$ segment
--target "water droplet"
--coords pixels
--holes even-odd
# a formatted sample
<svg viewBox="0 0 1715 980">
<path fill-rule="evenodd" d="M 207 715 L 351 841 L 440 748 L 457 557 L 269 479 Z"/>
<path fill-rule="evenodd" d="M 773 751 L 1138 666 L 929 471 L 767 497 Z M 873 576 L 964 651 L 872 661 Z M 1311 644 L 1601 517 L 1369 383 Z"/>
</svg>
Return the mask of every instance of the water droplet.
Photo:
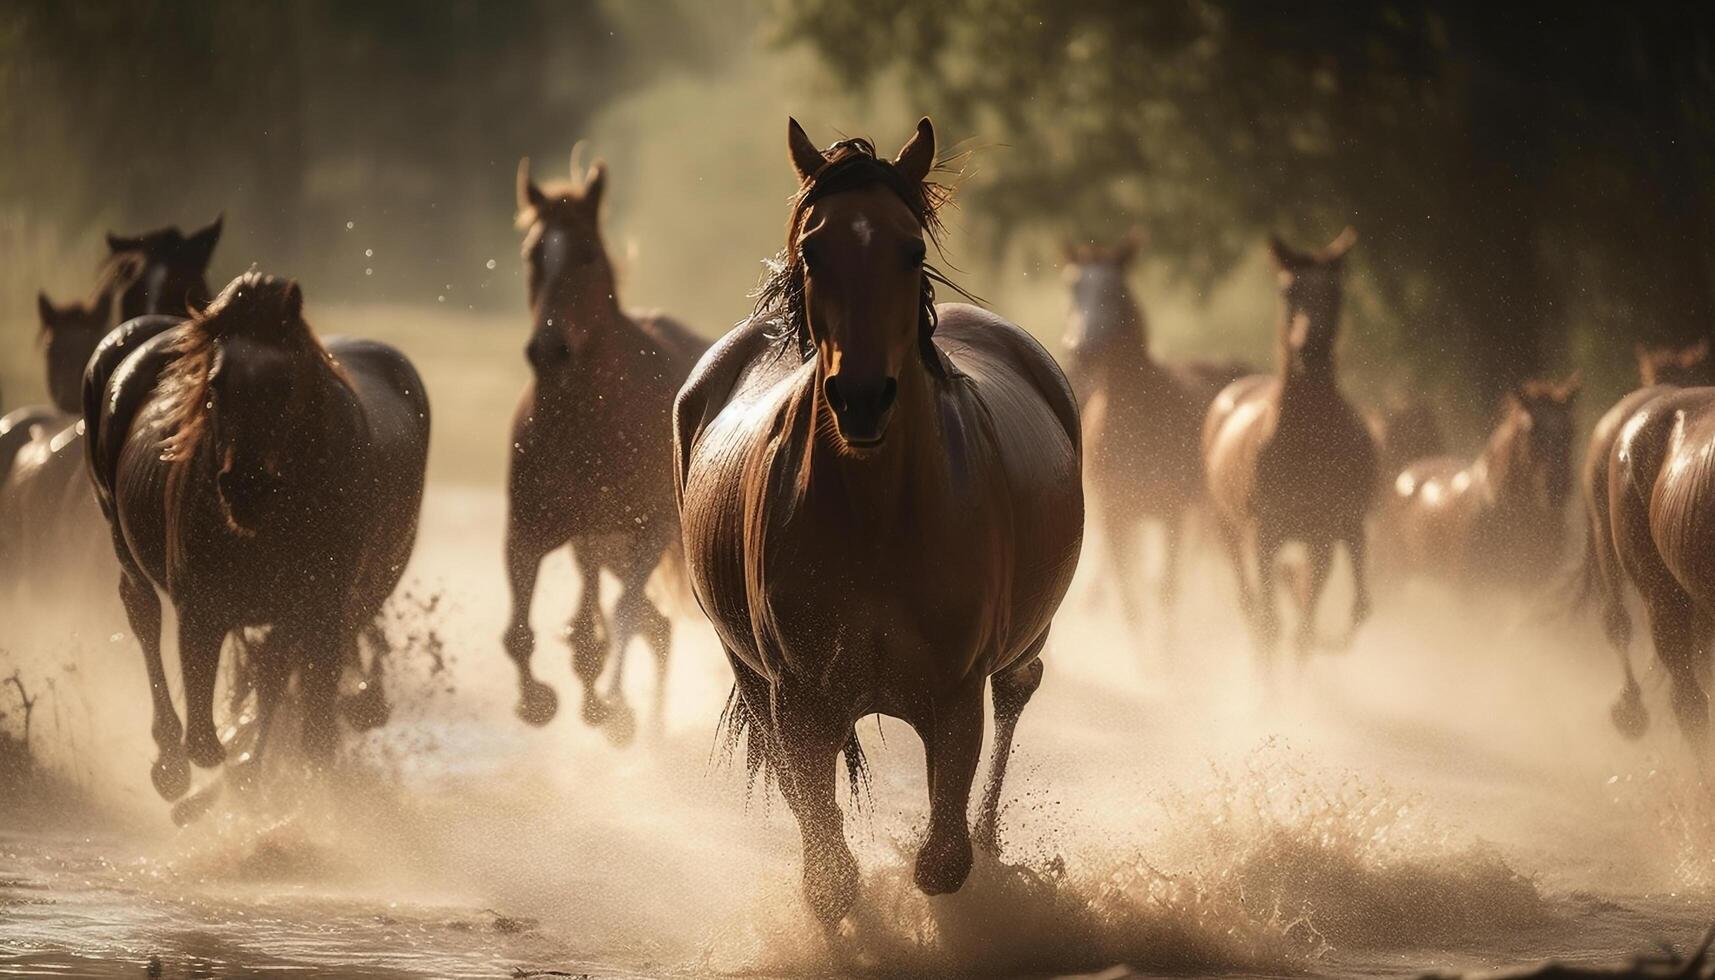
<svg viewBox="0 0 1715 980">
<path fill-rule="evenodd" d="M 492 270 L 497 267 L 497 262 L 493 259 L 489 259 L 485 264 L 486 269 Z"/>
<path fill-rule="evenodd" d="M 372 248 L 366 248 L 364 252 L 366 257 L 372 257 L 374 253 Z"/>
<path fill-rule="evenodd" d="M 372 276 L 374 271 L 373 268 L 365 268 L 365 276 Z"/>
<path fill-rule="evenodd" d="M 354 227 L 354 222 L 349 220 L 345 224 L 346 230 L 352 230 Z"/>
<path fill-rule="evenodd" d="M 444 303 L 446 298 L 444 294 L 437 296 L 437 302 Z"/>
</svg>

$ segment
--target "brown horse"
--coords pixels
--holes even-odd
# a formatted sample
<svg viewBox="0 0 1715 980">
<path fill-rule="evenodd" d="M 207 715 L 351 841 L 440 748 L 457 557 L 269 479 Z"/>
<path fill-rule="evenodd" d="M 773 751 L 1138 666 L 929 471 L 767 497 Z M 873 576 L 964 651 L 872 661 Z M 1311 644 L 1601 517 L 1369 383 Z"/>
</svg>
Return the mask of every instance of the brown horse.
<svg viewBox="0 0 1715 980">
<path fill-rule="evenodd" d="M 599 217 L 606 172 L 599 161 L 582 174 L 574 152 L 571 183 L 540 188 L 530 179 L 528 159 L 518 167 L 517 194 L 533 329 L 525 352 L 534 376 L 520 399 L 513 426 L 505 552 L 513 609 L 503 643 L 519 670 L 519 716 L 534 726 L 548 723 L 558 710 L 554 690 L 534 677 L 530 666 L 535 643 L 529 617 L 540 565 L 546 555 L 569 543 L 582 580 L 582 596 L 567 630 L 574 668 L 584 687 L 582 716 L 589 724 L 604 724 L 615 742 L 628 741 L 634 726 L 621 689 L 625 650 L 639 634 L 653 650 L 657 667 L 655 722 L 660 723 L 671 637 L 671 621 L 649 598 L 644 588 L 666 554 L 677 551 L 679 527 L 673 500 L 670 412 L 674 395 L 707 343 L 678 322 L 657 314 L 628 314 L 618 305 L 615 273 L 601 240 Z M 611 635 L 601 607 L 601 573 L 605 568 L 620 579 Z M 606 696 L 596 688 L 611 656 L 615 663 Z"/>
<path fill-rule="evenodd" d="M 1468 588 L 1520 588 L 1542 584 L 1542 570 L 1559 562 L 1566 531 L 1566 507 L 1572 485 L 1574 402 L 1581 383 L 1576 375 L 1564 382 L 1529 381 L 1508 394 L 1504 415 L 1475 461 L 1443 455 L 1419 460 L 1398 473 L 1381 506 L 1379 534 L 1387 544 L 1387 559 L 1406 571 L 1433 575 Z"/>
<path fill-rule="evenodd" d="M 1375 450 L 1368 427 L 1339 389 L 1334 354 L 1342 302 L 1344 258 L 1357 236 L 1349 227 L 1319 253 L 1302 253 L 1273 238 L 1270 243 L 1280 282 L 1279 367 L 1276 374 L 1251 376 L 1229 385 L 1212 404 L 1204 428 L 1205 471 L 1220 530 L 1238 578 L 1242 606 L 1255 629 L 1264 654 L 1272 653 L 1279 636 L 1275 562 L 1282 545 L 1295 540 L 1307 546 L 1309 565 L 1297 642 L 1301 656 L 1308 654 L 1314 635 L 1314 612 L 1332 565 L 1334 545 L 1345 544 L 1356 586 L 1351 628 L 1356 629 L 1371 611 L 1366 568 L 1365 516 L 1374 498 Z M 1255 557 L 1255 582 L 1247 568 L 1246 537 Z"/>
<path fill-rule="evenodd" d="M 397 583 L 413 548 L 423 487 L 428 439 L 428 402 L 419 376 L 401 353 L 380 343 L 356 340 L 319 341 L 303 319 L 299 286 L 252 272 L 233 281 L 211 304 L 178 327 L 136 344 L 116 332 L 97 350 L 86 377 L 84 405 L 91 473 L 122 572 L 119 593 L 145 656 L 153 699 L 153 735 L 160 753 L 152 772 L 156 788 L 167 800 L 182 796 L 189 784 L 187 760 L 209 768 L 225 758 L 211 718 L 213 691 L 223 640 L 246 626 L 272 627 L 257 667 L 261 709 L 270 713 L 295 667 L 305 696 L 304 743 L 312 759 L 327 760 L 337 738 L 334 713 L 338 671 Z M 160 656 L 161 608 L 156 588 L 166 591 L 177 611 L 186 708 L 182 727 L 173 707 Z"/>
<path fill-rule="evenodd" d="M 118 296 L 120 322 L 155 313 L 183 317 L 207 304 L 210 296 L 205 273 L 222 232 L 223 216 L 218 216 L 210 224 L 186 236 L 176 225 L 133 236 L 106 234 L 109 254 L 101 269 L 98 292 Z"/>
<path fill-rule="evenodd" d="M 1180 541 L 1188 512 L 1204 495 L 1199 431 L 1212 400 L 1225 386 L 1248 372 L 1241 364 L 1202 363 L 1170 367 L 1150 355 L 1148 321 L 1125 280 L 1141 239 L 1135 232 L 1118 246 L 1068 245 L 1064 272 L 1071 299 L 1066 336 L 1067 374 L 1078 397 L 1083 423 L 1087 489 L 1103 529 L 1113 580 L 1126 620 L 1134 626 L 1142 619 L 1137 589 L 1136 551 L 1140 528 L 1151 519 L 1162 527 L 1165 550 L 1160 602 L 1170 613 L 1177 598 Z"/>
<path fill-rule="evenodd" d="M 1711 362 L 1708 340 L 1684 347 L 1636 347 L 1636 355 L 1641 387 L 1624 397 L 1599 419 L 1592 432 L 1581 477 L 1586 523 L 1586 550 L 1580 571 L 1579 598 L 1599 593 L 1604 631 L 1619 655 L 1625 685 L 1611 712 L 1616 728 L 1629 737 L 1640 737 L 1647 727 L 1647 716 L 1629 658 L 1631 624 L 1624 600 L 1624 571 L 1619 554 L 1611 495 L 1612 470 L 1623 427 L 1647 404 L 1682 387 L 1715 386 L 1715 363 Z"/>
<path fill-rule="evenodd" d="M 800 185 L 775 271 L 763 285 L 756 313 L 708 352 L 678 398 L 675 421 L 680 509 L 692 588 L 721 640 L 737 681 L 727 715 L 729 740 L 745 733 L 748 766 L 774 775 L 801 829 L 805 896 L 824 925 L 837 923 L 856 901 L 857 875 L 836 796 L 835 758 L 844 750 L 854 783 L 863 774 L 855 721 L 874 712 L 904 719 L 926 746 L 931 808 L 928 835 L 917 855 L 914 881 L 927 894 L 960 889 L 973 862 L 966 809 L 984 735 L 983 687 L 993 678 L 995 746 L 975 837 L 991 847 L 1015 722 L 1043 676 L 1039 655 L 1078 558 L 1083 520 L 1078 417 L 1072 392 L 1051 356 L 1023 329 L 970 305 L 934 305 L 933 283 L 946 281 L 924 262 L 944 191 L 926 179 L 934 163 L 934 131 L 926 118 L 893 162 L 878 158 L 867 140 L 846 140 L 821 153 L 793 120 L 788 142 Z"/>
</svg>

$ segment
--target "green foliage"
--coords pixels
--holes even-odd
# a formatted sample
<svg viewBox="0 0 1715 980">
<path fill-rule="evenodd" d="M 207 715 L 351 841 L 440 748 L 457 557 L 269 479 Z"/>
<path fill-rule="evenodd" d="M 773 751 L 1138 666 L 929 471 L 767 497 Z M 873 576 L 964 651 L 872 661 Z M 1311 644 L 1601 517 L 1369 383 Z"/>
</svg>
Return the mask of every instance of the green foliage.
<svg viewBox="0 0 1715 980">
<path fill-rule="evenodd" d="M 1674 339 L 1707 334 L 1715 313 L 1715 38 L 1707 8 L 1672 4 L 1617 4 L 1586 8 L 1409 0 L 1372 4 L 1283 4 L 1259 0 L 941 0 L 935 3 L 777 0 L 773 12 L 779 39 L 812 47 L 843 83 L 858 88 L 897 81 L 949 131 L 978 133 L 980 151 L 964 193 L 966 209 L 997 244 L 1031 233 L 1110 239 L 1139 223 L 1185 282 L 1205 291 L 1271 230 L 1313 246 L 1351 222 L 1362 234 L 1356 270 L 1378 301 L 1369 328 L 1392 328 L 1370 348 L 1407 351 L 1429 378 L 1474 378 L 1485 391 L 1563 359 L 1569 345 L 1600 355 L 1625 373 L 1631 338 Z"/>
</svg>

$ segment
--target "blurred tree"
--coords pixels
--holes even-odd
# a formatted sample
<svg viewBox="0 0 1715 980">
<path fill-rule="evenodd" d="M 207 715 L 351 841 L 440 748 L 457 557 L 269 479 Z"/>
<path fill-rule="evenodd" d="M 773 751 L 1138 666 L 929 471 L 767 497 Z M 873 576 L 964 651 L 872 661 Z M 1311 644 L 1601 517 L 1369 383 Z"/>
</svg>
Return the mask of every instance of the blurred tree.
<svg viewBox="0 0 1715 980">
<path fill-rule="evenodd" d="M 858 88 L 893 78 L 952 130 L 1006 141 L 1005 152 L 978 153 L 965 190 L 967 209 L 1000 247 L 1021 232 L 1111 238 L 1136 221 L 1193 285 L 1205 290 L 1270 230 L 1311 246 L 1349 222 L 1360 228 L 1359 267 L 1403 347 L 1433 376 L 1473 378 L 1487 394 L 1558 359 L 1575 319 L 1622 359 L 1631 339 L 1708 335 L 1715 314 L 1715 37 L 1710 6 L 1668 3 L 1553 7 L 1413 0 L 1365 4 L 1284 4 L 1263 0 L 873 0 L 774 0 L 780 40 L 811 45 L 843 82 Z"/>
</svg>

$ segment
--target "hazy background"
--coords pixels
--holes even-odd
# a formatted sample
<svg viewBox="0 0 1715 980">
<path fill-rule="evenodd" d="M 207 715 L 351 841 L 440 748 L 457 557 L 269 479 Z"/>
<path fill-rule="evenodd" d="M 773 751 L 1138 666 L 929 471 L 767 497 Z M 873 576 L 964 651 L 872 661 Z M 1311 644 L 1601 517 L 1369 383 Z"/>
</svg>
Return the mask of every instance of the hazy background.
<svg viewBox="0 0 1715 980">
<path fill-rule="evenodd" d="M 791 181 L 783 147 L 784 116 L 795 113 L 819 142 L 863 133 L 891 152 L 922 112 L 935 116 L 944 150 L 969 150 L 948 256 L 962 283 L 1049 341 L 1059 337 L 1061 240 L 1116 237 L 1136 223 L 1152 240 L 1136 282 L 1163 353 L 1231 353 L 1268 363 L 1274 290 L 1259 244 L 1271 228 L 1312 247 L 1352 222 L 1359 230 L 1345 347 L 1350 385 L 1371 402 L 1408 387 L 1436 396 L 1468 437 L 1486 424 L 1501 386 L 1535 372 L 1584 368 L 1592 413 L 1632 382 L 1632 341 L 1706 336 L 1715 306 L 1715 66 L 1707 8 L 1669 3 L 1541 13 L 1422 1 L 1291 10 L 1250 0 L 1135 4 L 1121 0 L 602 2 L 253 2 L 26 0 L 0 9 L 0 381 L 7 407 L 40 397 L 33 298 L 39 287 L 64 300 L 88 291 L 103 232 L 228 219 L 212 275 L 218 285 L 251 264 L 301 278 L 321 328 L 388 335 L 420 359 L 454 358 L 438 401 L 453 405 L 455 384 L 514 391 L 522 379 L 523 301 L 511 189 L 518 156 L 531 155 L 540 179 L 563 175 L 570 146 L 581 137 L 613 167 L 606 227 L 628 305 L 665 308 L 713 335 L 744 314 L 761 259 L 778 248 Z M 487 462 L 451 468 L 442 457 L 438 474 L 488 479 Z"/>
</svg>

